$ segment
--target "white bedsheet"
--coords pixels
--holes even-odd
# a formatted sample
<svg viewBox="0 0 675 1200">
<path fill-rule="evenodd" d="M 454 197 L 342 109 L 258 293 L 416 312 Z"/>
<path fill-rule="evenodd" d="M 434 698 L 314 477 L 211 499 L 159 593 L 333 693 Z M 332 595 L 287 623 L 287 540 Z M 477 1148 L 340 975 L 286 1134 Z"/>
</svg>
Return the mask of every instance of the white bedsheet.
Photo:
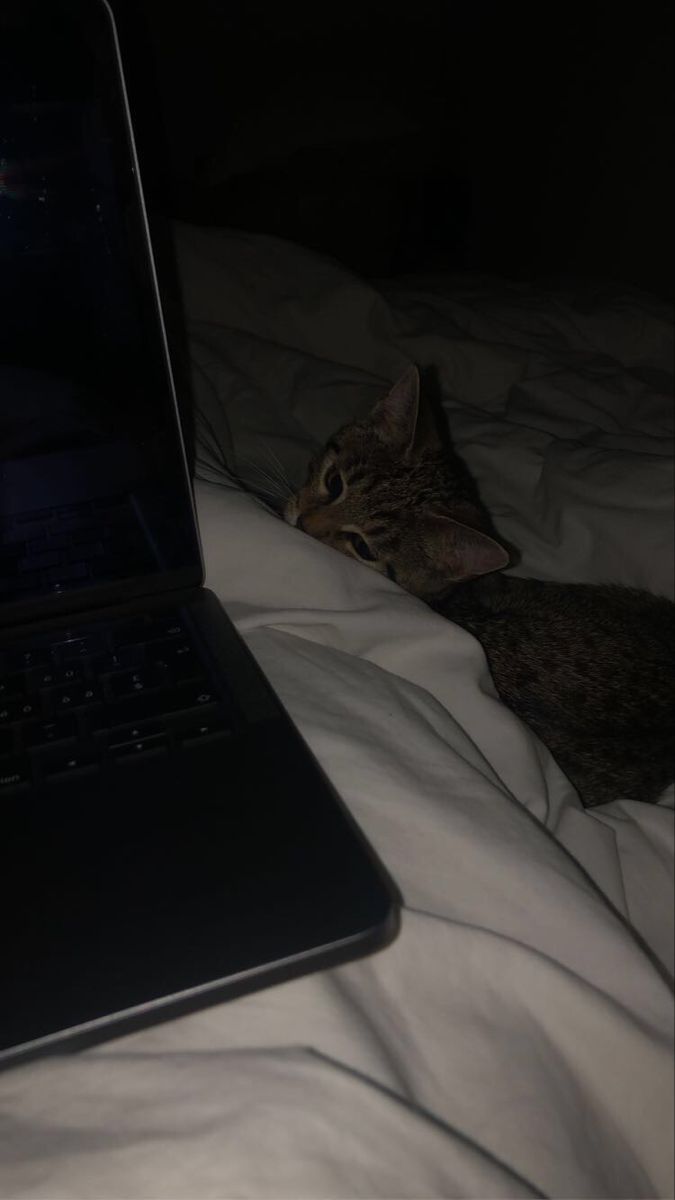
<svg viewBox="0 0 675 1200">
<path fill-rule="evenodd" d="M 201 483 L 197 497 L 210 586 L 222 599 L 307 739 L 401 888 L 406 908 L 398 942 L 367 960 L 192 1015 L 69 1059 L 39 1063 L 2 1076 L 3 1138 L 0 1194 L 4 1197 L 605 1197 L 672 1196 L 673 1060 L 673 789 L 654 807 L 622 800 L 586 813 L 548 753 L 496 697 L 478 643 L 386 580 L 281 524 L 252 498 L 214 483 Z M 438 366 L 456 443 L 471 465 L 502 531 L 524 550 L 520 571 L 553 578 L 608 578 L 672 591 L 670 412 L 664 386 L 672 359 L 669 313 L 641 297 L 549 298 L 479 280 L 417 281 L 384 297 L 333 265 L 273 240 L 179 229 L 178 237 L 200 404 L 216 440 L 271 470 L 261 436 L 294 478 L 302 474 L 308 446 L 367 405 L 409 359 Z"/>
</svg>

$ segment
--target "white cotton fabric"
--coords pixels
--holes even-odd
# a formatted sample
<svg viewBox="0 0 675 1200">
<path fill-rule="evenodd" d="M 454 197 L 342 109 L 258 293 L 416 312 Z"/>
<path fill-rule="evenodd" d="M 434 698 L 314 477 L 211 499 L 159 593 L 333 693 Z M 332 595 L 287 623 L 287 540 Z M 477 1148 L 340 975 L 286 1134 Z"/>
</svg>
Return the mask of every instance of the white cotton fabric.
<svg viewBox="0 0 675 1200">
<path fill-rule="evenodd" d="M 401 934 L 393 945 L 368 959 L 193 1014 L 70 1058 L 32 1064 L 1 1076 L 2 1136 L 0 1195 L 7 1198 L 434 1197 L 667 1197 L 673 1195 L 673 789 L 654 807 L 624 799 L 587 812 L 545 748 L 497 699 L 481 650 L 475 640 L 375 573 L 286 527 L 253 498 L 216 482 L 201 482 L 197 494 L 208 579 L 401 891 L 404 905 Z M 499 527 L 524 553 L 519 573 L 566 579 L 610 579 L 672 593 L 672 472 L 667 375 L 673 369 L 668 310 L 643 297 L 611 291 L 578 297 L 473 279 L 417 280 L 376 291 L 331 263 L 271 239 L 179 227 L 177 237 L 202 421 L 202 471 L 216 480 L 219 445 L 240 469 L 276 471 L 261 438 L 295 480 L 301 477 L 309 448 L 370 403 L 409 360 L 437 366 L 456 444 L 474 471 Z"/>
</svg>

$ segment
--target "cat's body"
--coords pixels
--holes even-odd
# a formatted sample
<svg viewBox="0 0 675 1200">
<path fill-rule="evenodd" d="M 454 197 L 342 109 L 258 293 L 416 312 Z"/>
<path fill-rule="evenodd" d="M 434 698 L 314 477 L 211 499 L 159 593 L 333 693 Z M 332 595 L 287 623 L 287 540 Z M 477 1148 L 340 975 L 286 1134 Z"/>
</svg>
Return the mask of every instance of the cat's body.
<svg viewBox="0 0 675 1200">
<path fill-rule="evenodd" d="M 624 587 L 546 582 L 496 574 L 511 561 L 463 463 L 442 440 L 419 400 L 419 376 L 414 368 L 377 404 L 367 419 L 341 429 L 311 464 L 306 484 L 286 505 L 285 518 L 318 539 L 388 575 L 439 612 L 475 635 L 482 645 L 500 698 L 538 734 L 576 787 L 584 805 L 595 805 L 620 797 L 653 802 L 673 777 L 675 756 L 675 607 L 668 599 Z"/>
<path fill-rule="evenodd" d="M 461 585 L 434 608 L 470 632 L 481 642 L 499 696 L 547 745 L 587 806 L 623 797 L 654 802 L 673 777 L 675 754 L 675 688 L 672 665 L 675 660 L 675 626 L 672 602 L 638 590 L 609 586 L 546 582 L 496 574 Z"/>
</svg>

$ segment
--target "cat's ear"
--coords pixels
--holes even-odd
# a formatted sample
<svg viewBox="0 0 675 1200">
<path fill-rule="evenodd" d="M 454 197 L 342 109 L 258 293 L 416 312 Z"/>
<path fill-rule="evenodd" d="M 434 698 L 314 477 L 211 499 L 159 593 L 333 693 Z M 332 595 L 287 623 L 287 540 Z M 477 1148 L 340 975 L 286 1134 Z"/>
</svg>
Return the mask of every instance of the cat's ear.
<svg viewBox="0 0 675 1200">
<path fill-rule="evenodd" d="M 428 553 L 450 581 L 461 582 L 505 568 L 510 560 L 508 552 L 491 536 L 444 515 L 432 514 L 424 518 L 423 537 Z"/>
<path fill-rule="evenodd" d="M 420 397 L 420 378 L 418 369 L 413 363 L 385 396 L 371 409 L 370 420 L 378 436 L 383 442 L 407 459 L 426 446 L 441 443 L 430 406 Z"/>
<path fill-rule="evenodd" d="M 393 386 L 386 396 L 376 403 L 370 414 L 370 420 L 382 441 L 406 455 L 411 451 L 414 442 L 420 403 L 420 381 L 418 369 L 412 364 Z"/>
</svg>

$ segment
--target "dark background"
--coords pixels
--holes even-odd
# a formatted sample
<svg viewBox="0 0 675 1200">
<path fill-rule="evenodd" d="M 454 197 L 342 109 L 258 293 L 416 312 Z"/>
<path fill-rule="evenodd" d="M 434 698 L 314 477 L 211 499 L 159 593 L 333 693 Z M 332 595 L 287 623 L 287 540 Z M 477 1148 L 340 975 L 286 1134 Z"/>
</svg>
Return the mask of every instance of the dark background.
<svg viewBox="0 0 675 1200">
<path fill-rule="evenodd" d="M 670 0 L 654 0 L 623 6 L 611 0 L 590 0 L 585 5 L 477 0 L 414 0 L 399 9 L 377 0 L 355 0 L 297 5 L 260 0 L 135 0 L 134 13 L 143 23 L 149 51 L 146 80 L 153 78 L 160 106 L 150 200 L 168 216 L 282 236 L 330 254 L 365 275 L 378 276 L 441 269 L 483 271 L 519 279 L 566 276 L 623 280 L 671 299 L 673 294 L 673 6 Z"/>
</svg>

